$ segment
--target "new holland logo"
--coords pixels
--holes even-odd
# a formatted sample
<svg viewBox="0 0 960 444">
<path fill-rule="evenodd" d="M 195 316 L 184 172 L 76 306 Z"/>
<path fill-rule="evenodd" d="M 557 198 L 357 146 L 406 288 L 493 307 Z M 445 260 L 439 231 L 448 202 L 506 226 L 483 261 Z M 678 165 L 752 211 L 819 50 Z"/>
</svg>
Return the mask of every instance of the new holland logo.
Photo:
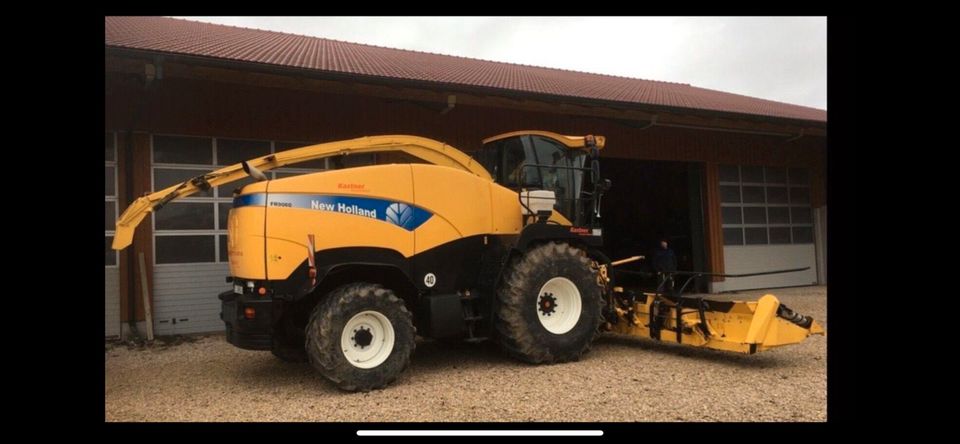
<svg viewBox="0 0 960 444">
<path fill-rule="evenodd" d="M 386 212 L 386 220 L 398 226 L 403 227 L 409 224 L 413 218 L 414 214 L 413 208 L 406 204 L 402 203 L 394 203 L 389 205 Z"/>
</svg>

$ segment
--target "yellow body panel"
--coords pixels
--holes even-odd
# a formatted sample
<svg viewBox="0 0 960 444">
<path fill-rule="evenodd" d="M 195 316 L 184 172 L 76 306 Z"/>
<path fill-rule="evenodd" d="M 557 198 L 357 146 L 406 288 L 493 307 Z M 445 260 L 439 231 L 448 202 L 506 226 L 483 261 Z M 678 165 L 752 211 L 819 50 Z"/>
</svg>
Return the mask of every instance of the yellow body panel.
<svg viewBox="0 0 960 444">
<path fill-rule="evenodd" d="M 266 231 L 267 279 L 286 279 L 307 257 L 308 235 L 314 235 L 316 251 L 345 247 L 375 247 L 393 250 L 406 258 L 414 254 L 414 233 L 392 224 L 379 220 L 357 215 L 307 209 L 268 206 Z M 409 164 L 372 166 L 308 174 L 286 178 L 269 182 L 269 194 L 306 192 L 312 195 L 353 196 L 365 198 L 375 198 L 410 204 L 414 204 L 413 183 Z"/>
<path fill-rule="evenodd" d="M 227 249 L 231 276 L 247 279 L 266 279 L 264 261 L 264 234 L 262 229 L 265 213 L 265 207 L 245 207 L 231 210 L 228 217 L 228 228 L 229 232 Z"/>
<path fill-rule="evenodd" d="M 455 227 L 448 221 L 443 218 L 434 216 L 415 231 L 414 238 L 415 245 L 414 248 L 415 253 L 419 253 L 458 239 L 462 237 Z"/>
<path fill-rule="evenodd" d="M 522 218 L 522 211 L 517 192 L 491 182 L 490 187 L 491 229 L 491 234 L 512 234 L 519 233 L 523 225 Z"/>
<path fill-rule="evenodd" d="M 287 279 L 294 269 L 307 259 L 307 234 L 315 235 L 315 247 L 318 251 L 349 247 L 375 247 L 393 250 L 405 257 L 413 255 L 414 234 L 399 227 L 366 217 L 330 212 L 320 212 L 298 209 L 270 208 L 268 213 L 267 266 L 268 279 Z"/>
<path fill-rule="evenodd" d="M 420 164 L 410 164 L 414 179 L 414 204 L 435 214 L 431 219 L 415 231 L 416 241 L 415 252 L 419 253 L 459 238 L 491 233 L 492 229 L 490 201 L 490 191 L 492 182 L 456 169 Z"/>
</svg>

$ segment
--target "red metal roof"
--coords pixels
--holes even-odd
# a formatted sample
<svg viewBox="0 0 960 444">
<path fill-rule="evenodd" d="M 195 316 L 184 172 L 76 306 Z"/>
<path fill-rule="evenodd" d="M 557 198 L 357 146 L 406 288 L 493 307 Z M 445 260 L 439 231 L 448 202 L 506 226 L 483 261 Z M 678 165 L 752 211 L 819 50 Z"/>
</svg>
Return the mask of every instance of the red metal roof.
<svg viewBox="0 0 960 444">
<path fill-rule="evenodd" d="M 432 82 L 610 101 L 767 116 L 825 122 L 827 111 L 680 84 L 506 63 L 373 46 L 298 35 L 159 17 L 105 17 L 105 46 L 197 56 L 340 73 Z"/>
</svg>

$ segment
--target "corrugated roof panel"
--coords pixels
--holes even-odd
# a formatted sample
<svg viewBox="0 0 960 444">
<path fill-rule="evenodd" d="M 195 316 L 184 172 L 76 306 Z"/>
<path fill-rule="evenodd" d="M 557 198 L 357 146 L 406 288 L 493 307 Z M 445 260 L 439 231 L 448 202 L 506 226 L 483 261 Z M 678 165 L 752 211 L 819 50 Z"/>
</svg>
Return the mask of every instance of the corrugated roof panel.
<svg viewBox="0 0 960 444">
<path fill-rule="evenodd" d="M 380 47 L 298 35 L 159 17 L 105 17 L 105 46 L 172 53 L 302 68 L 323 71 L 494 88 L 541 94 L 766 116 L 826 122 L 827 112 L 823 110 L 778 102 L 680 84 L 506 63 Z"/>
</svg>

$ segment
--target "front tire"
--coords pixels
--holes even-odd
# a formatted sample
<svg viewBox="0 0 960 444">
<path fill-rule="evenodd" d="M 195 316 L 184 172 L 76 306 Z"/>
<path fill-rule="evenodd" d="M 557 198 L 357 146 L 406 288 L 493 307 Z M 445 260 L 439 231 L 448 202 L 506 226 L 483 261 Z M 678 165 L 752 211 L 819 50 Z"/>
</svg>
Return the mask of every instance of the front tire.
<svg viewBox="0 0 960 444">
<path fill-rule="evenodd" d="M 587 351 L 599 331 L 604 303 L 601 288 L 597 282 L 596 272 L 591 268 L 591 261 L 583 250 L 564 243 L 552 242 L 532 248 L 521 257 L 506 271 L 498 292 L 498 303 L 495 327 L 501 347 L 510 355 L 524 361 L 537 364 L 576 361 Z"/>
<path fill-rule="evenodd" d="M 412 316 L 403 303 L 392 291 L 379 285 L 366 283 L 355 283 L 342 286 L 332 291 L 315 307 L 306 328 L 306 352 L 312 366 L 343 390 L 352 391 L 365 391 L 382 388 L 394 380 L 409 364 L 411 355 L 415 347 L 415 329 L 412 322 Z"/>
</svg>

